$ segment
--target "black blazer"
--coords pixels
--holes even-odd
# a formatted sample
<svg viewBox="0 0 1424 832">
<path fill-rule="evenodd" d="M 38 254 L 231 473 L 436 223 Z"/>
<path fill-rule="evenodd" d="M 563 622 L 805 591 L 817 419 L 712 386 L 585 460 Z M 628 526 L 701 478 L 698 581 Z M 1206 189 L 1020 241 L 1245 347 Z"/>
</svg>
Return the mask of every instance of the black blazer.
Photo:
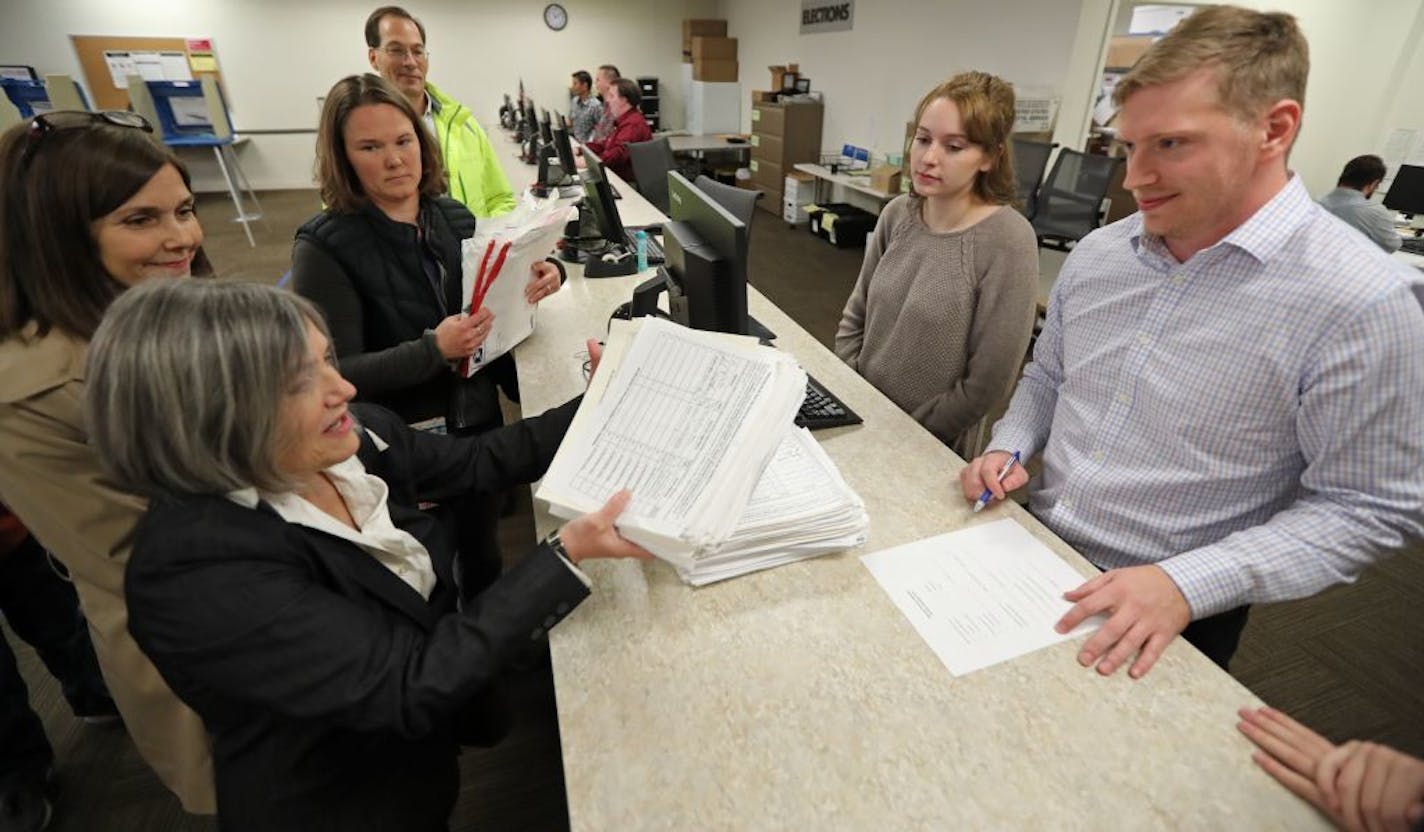
<svg viewBox="0 0 1424 832">
<path fill-rule="evenodd" d="M 416 508 L 417 499 L 445 499 L 474 490 L 495 491 L 542 477 L 578 405 L 574 403 L 470 439 L 411 432 L 393 413 L 371 406 L 353 406 L 359 422 L 390 445 L 381 452 L 364 430 L 359 455 L 367 470 L 388 482 L 391 519 L 429 548 L 438 580 L 428 602 L 362 549 L 343 539 L 285 521 L 264 503 L 250 510 L 218 495 L 154 501 L 138 526 L 126 580 L 130 631 L 176 693 L 201 715 L 213 736 L 219 820 L 222 830 L 445 830 L 458 784 L 456 725 L 494 680 L 509 657 L 529 646 L 589 594 L 584 584 L 543 543 L 459 613 L 451 573 L 453 547 L 441 525 Z"/>
</svg>

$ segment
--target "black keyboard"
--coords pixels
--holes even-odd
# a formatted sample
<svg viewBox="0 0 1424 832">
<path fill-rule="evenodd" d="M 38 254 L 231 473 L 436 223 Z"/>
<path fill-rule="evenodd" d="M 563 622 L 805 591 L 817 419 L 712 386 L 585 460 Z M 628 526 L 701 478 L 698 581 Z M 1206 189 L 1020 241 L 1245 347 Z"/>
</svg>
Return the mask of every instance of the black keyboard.
<svg viewBox="0 0 1424 832">
<path fill-rule="evenodd" d="M 1405 237 L 1402 243 L 1401 250 L 1405 252 L 1420 255 L 1424 255 L 1424 237 Z"/>
<path fill-rule="evenodd" d="M 805 396 L 795 419 L 795 424 L 812 430 L 858 424 L 864 422 L 861 418 L 813 378 L 808 375 Z"/>
<path fill-rule="evenodd" d="M 647 239 L 646 257 L 648 265 L 661 265 L 665 263 L 665 253 L 651 232 L 646 235 Z M 633 232 L 627 232 L 626 249 L 636 255 L 637 247 L 636 239 Z"/>
</svg>

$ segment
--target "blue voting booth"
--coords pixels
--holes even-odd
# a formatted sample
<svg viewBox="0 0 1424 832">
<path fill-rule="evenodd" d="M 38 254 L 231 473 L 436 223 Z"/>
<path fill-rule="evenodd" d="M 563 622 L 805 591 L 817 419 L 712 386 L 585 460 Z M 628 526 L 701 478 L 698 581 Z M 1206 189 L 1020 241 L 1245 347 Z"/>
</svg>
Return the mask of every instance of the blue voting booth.
<svg viewBox="0 0 1424 832">
<path fill-rule="evenodd" d="M 250 245 L 256 246 L 249 223 L 262 217 L 261 206 L 238 161 L 234 146 L 240 140 L 234 131 L 221 89 L 214 78 L 205 77 L 200 81 L 144 81 L 137 76 L 130 76 L 129 93 L 133 108 L 150 119 L 164 144 L 172 148 L 193 147 L 212 149 L 237 212 L 236 221 L 241 222 Z M 249 199 L 252 207 L 250 211 L 246 203 Z"/>
<path fill-rule="evenodd" d="M 88 101 L 81 88 L 66 76 L 48 76 L 45 81 L 34 79 L 0 78 L 0 84 L 23 120 L 54 109 L 90 109 Z"/>
</svg>

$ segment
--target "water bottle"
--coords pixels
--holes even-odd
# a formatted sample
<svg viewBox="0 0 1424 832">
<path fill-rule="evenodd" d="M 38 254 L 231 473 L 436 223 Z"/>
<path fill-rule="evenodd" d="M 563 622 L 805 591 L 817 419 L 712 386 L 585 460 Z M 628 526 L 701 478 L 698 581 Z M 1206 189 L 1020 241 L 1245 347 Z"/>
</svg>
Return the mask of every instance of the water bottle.
<svg viewBox="0 0 1424 832">
<path fill-rule="evenodd" d="M 637 269 L 640 273 L 646 271 L 648 267 L 647 249 L 648 245 L 648 233 L 644 230 L 640 229 L 635 232 L 635 239 L 637 262 Z"/>
</svg>

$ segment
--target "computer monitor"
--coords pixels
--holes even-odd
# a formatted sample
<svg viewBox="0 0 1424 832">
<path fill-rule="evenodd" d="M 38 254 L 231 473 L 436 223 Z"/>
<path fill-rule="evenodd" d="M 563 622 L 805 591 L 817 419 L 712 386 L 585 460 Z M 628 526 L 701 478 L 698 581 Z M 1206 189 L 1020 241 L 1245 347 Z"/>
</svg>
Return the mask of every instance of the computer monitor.
<svg viewBox="0 0 1424 832">
<path fill-rule="evenodd" d="M 748 226 L 679 173 L 669 172 L 670 223 L 663 226 L 663 246 L 668 274 L 669 302 L 675 320 L 693 328 L 741 334 L 748 334 L 747 294 Z"/>
<path fill-rule="evenodd" d="M 608 244 L 615 246 L 624 246 L 627 241 L 627 235 L 614 199 L 611 185 L 608 181 L 598 156 L 585 148 L 583 153 L 586 166 L 585 171 L 581 178 L 584 192 L 584 205 L 594 213 L 599 234 Z"/>
<path fill-rule="evenodd" d="M 502 127 L 506 129 L 514 129 L 517 125 L 516 111 L 510 95 L 506 92 L 503 96 L 503 103 L 499 110 L 499 119 Z"/>
<path fill-rule="evenodd" d="M 540 140 L 543 145 L 552 145 L 553 141 L 550 111 L 546 109 L 541 112 L 539 123 L 539 132 Z"/>
<path fill-rule="evenodd" d="M 538 150 L 538 165 L 537 184 L 540 189 L 557 188 L 570 188 L 576 186 L 576 178 L 577 170 L 567 132 L 559 123 L 556 116 L 551 123 L 549 141 L 542 142 Z M 541 124 L 541 132 L 545 125 Z"/>
<path fill-rule="evenodd" d="M 525 98 L 523 114 L 524 125 L 521 135 L 521 141 L 522 145 L 521 156 L 526 163 L 533 164 L 537 162 L 537 155 L 539 132 L 537 111 L 531 98 Z"/>
<path fill-rule="evenodd" d="M 1384 198 L 1383 204 L 1388 209 L 1411 215 L 1424 215 L 1424 167 L 1409 165 L 1401 165 L 1398 170 L 1388 191 Z"/>
<path fill-rule="evenodd" d="M 552 130 L 554 139 L 553 143 L 560 166 L 572 177 L 576 171 L 576 162 L 573 152 L 569 128 L 561 126 L 557 126 Z"/>
<path fill-rule="evenodd" d="M 599 158 L 585 147 L 584 152 L 585 170 L 580 178 L 584 194 L 580 216 L 581 237 L 589 240 L 587 219 L 591 216 L 598 235 L 606 242 L 600 250 L 591 250 L 585 264 L 584 276 L 590 278 L 624 276 L 637 273 L 637 259 L 630 247 L 613 194 L 612 186 L 608 181 Z"/>
<path fill-rule="evenodd" d="M 516 138 L 524 147 L 522 154 L 528 158 L 533 156 L 528 151 L 528 146 L 537 138 L 537 112 L 534 108 L 533 101 L 521 92 L 517 106 L 517 119 Z"/>
</svg>

